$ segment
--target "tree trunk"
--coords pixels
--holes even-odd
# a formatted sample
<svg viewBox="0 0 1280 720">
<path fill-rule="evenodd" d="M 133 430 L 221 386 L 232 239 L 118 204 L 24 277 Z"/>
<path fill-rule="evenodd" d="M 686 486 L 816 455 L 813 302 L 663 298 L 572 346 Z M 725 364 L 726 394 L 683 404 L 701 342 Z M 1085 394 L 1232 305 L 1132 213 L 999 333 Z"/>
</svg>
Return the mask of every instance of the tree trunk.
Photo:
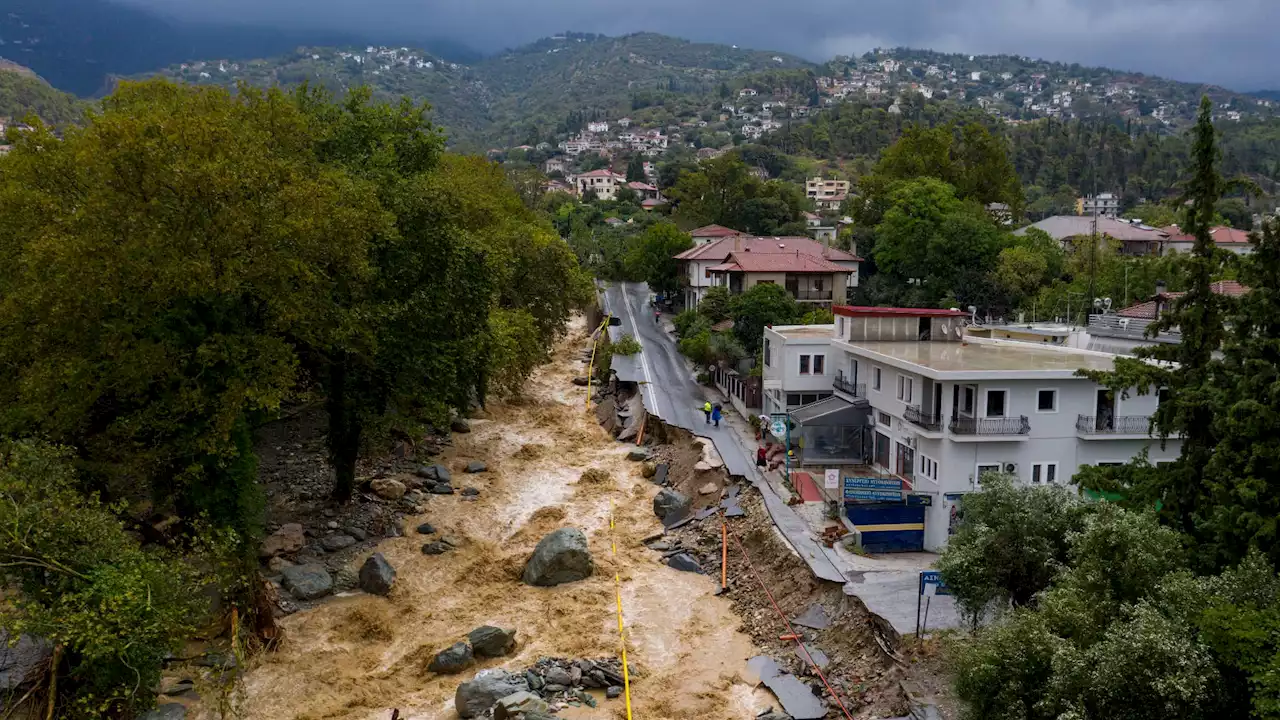
<svg viewBox="0 0 1280 720">
<path fill-rule="evenodd" d="M 353 493 L 362 427 L 349 395 L 347 358 L 344 354 L 331 364 L 326 408 L 328 413 L 328 435 L 329 457 L 335 473 L 335 484 L 332 498 L 341 503 L 347 502 Z"/>
</svg>

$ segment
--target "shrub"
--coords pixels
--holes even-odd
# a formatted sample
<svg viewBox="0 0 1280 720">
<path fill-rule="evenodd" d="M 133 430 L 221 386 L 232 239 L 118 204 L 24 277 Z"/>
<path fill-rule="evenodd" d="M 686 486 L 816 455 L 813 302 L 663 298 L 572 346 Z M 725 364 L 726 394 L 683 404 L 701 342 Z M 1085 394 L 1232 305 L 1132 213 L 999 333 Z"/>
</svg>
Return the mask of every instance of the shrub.
<svg viewBox="0 0 1280 720">
<path fill-rule="evenodd" d="M 611 354 L 616 355 L 631 356 L 641 352 L 642 347 L 632 334 L 625 334 L 616 342 L 611 344 Z"/>
<path fill-rule="evenodd" d="M 0 619 L 0 625 L 12 635 L 27 634 L 42 637 L 62 648 L 63 661 L 57 670 L 68 677 L 59 683 L 58 718 L 129 718 L 152 705 L 163 659 L 209 618 L 210 603 L 202 591 L 209 579 L 194 568 L 209 567 L 208 557 L 181 560 L 172 552 L 142 548 L 116 518 L 114 510 L 77 489 L 69 452 L 42 445 L 15 442 L 0 449 L 0 555 L 8 582 L 16 589 Z"/>
</svg>

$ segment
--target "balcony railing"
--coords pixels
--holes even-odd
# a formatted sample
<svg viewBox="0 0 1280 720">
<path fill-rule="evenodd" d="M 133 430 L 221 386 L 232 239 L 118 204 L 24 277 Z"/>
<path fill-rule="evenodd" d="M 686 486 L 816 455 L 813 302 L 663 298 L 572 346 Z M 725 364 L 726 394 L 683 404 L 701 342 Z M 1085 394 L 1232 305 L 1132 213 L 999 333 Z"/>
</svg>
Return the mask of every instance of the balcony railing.
<svg viewBox="0 0 1280 720">
<path fill-rule="evenodd" d="M 830 301 L 834 299 L 833 290 L 793 289 L 792 293 L 797 301 Z"/>
<path fill-rule="evenodd" d="M 1076 427 L 1079 432 L 1086 434 L 1122 434 L 1145 435 L 1149 434 L 1151 430 L 1150 424 L 1151 420 L 1150 416 L 1127 416 L 1105 417 L 1079 415 Z"/>
<path fill-rule="evenodd" d="M 851 382 L 849 379 L 841 375 L 837 375 L 833 380 L 833 386 L 835 390 L 845 393 L 854 397 L 862 398 L 866 398 L 866 388 L 865 384 Z"/>
<path fill-rule="evenodd" d="M 959 435 L 994 436 L 1027 435 L 1030 430 L 1029 420 L 1027 416 L 1018 416 L 1003 418 L 952 418 L 949 425 L 950 432 Z"/>
<path fill-rule="evenodd" d="M 904 418 L 908 421 L 924 429 L 937 432 L 941 430 L 941 418 L 936 414 L 924 412 L 919 407 L 907 407 L 904 412 Z"/>
</svg>

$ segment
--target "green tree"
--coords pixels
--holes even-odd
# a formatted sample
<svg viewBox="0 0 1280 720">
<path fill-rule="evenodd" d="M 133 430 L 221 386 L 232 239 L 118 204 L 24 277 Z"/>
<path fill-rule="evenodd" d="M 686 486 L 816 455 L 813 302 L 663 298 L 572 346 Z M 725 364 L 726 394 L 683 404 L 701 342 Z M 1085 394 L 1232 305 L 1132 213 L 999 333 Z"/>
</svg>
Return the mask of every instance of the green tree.
<svg viewBox="0 0 1280 720">
<path fill-rule="evenodd" d="M 734 297 L 731 306 L 730 312 L 734 321 L 734 333 L 745 349 L 752 355 L 758 353 L 763 344 L 763 331 L 766 326 L 792 324 L 799 320 L 802 315 L 802 311 L 798 303 L 780 286 L 770 283 L 761 283 Z"/>
<path fill-rule="evenodd" d="M 664 294 L 676 293 L 682 287 L 678 264 L 674 256 L 693 247 L 693 241 L 689 235 L 680 231 L 673 223 L 661 222 L 653 225 L 636 239 L 628 256 L 627 261 L 634 276 L 643 278 L 653 292 Z"/>
<path fill-rule="evenodd" d="M 188 518 L 207 512 L 216 523 L 231 525 L 250 546 L 261 518 L 241 510 L 262 503 L 251 458 L 249 424 L 291 395 L 300 375 L 299 345 L 323 345 L 341 331 L 342 314 L 331 298 L 336 287 L 368 280 L 368 238 L 385 231 L 388 224 L 371 186 L 318 163 L 311 147 L 308 118 L 279 91 L 196 89 L 152 81 L 122 84 L 85 126 L 58 140 L 42 128 L 16 138 L 0 181 L 5 211 L 0 214 L 0 362 L 7 368 L 0 381 L 0 431 L 11 437 L 39 435 L 77 449 L 87 480 L 113 500 L 140 492 L 177 507 Z M 205 501 L 220 497 L 231 501 L 210 507 Z"/>
<path fill-rule="evenodd" d="M 935 299 L 952 293 L 963 297 L 971 272 L 985 272 L 993 266 L 1004 242 L 1003 237 L 983 208 L 957 199 L 953 187 L 939 180 L 926 177 L 897 184 L 889 197 L 889 204 L 881 222 L 876 228 L 874 256 L 877 267 L 901 282 L 917 282 Z"/>
<path fill-rule="evenodd" d="M 633 155 L 628 163 L 626 173 L 626 180 L 629 182 L 646 182 L 644 170 L 644 157 L 638 153 Z"/>
<path fill-rule="evenodd" d="M 1213 104 L 1206 96 L 1202 101 L 1194 135 L 1193 170 L 1187 189 L 1188 204 L 1182 229 L 1196 238 L 1192 251 L 1185 260 L 1187 288 L 1171 305 L 1169 311 L 1153 322 L 1149 333 L 1179 328 L 1181 338 L 1178 344 L 1157 344 L 1137 350 L 1138 358 L 1117 358 L 1115 371 L 1088 373 L 1090 377 L 1118 392 L 1163 390 L 1162 400 L 1153 418 L 1153 426 L 1162 438 L 1182 437 L 1181 458 L 1158 471 L 1141 475 L 1148 481 L 1128 490 L 1131 501 L 1149 507 L 1161 502 L 1163 516 L 1183 532 L 1209 544 L 1217 533 L 1205 524 L 1212 512 L 1209 480 L 1205 474 L 1221 436 L 1214 420 L 1223 410 L 1213 386 L 1212 353 L 1219 350 L 1226 335 L 1225 324 L 1231 300 L 1213 291 L 1212 283 L 1223 264 L 1210 232 L 1217 202 L 1228 185 L 1218 171 L 1220 154 L 1212 121 Z M 1206 557 L 1220 558 L 1225 549 L 1209 545 Z"/>
<path fill-rule="evenodd" d="M 95 495 L 83 493 L 75 474 L 71 451 L 22 442 L 0 445 L 0 557 L 8 590 L 0 625 L 12 638 L 24 633 L 46 639 L 58 648 L 60 661 L 49 670 L 61 677 L 56 698 L 50 702 L 51 716 L 62 718 L 133 718 L 153 704 L 162 664 L 187 638 L 210 619 L 212 609 L 201 588 L 215 579 L 196 572 L 196 557 L 180 558 L 171 552 L 154 547 L 143 549 L 116 517 L 121 506 L 101 504 Z M 201 564 L 210 569 L 219 566 L 215 556 L 207 556 Z"/>
<path fill-rule="evenodd" d="M 698 314 L 704 316 L 712 323 L 717 323 L 730 317 L 732 298 L 727 287 L 717 286 L 708 289 L 703 297 L 699 302 L 696 310 Z"/>
<path fill-rule="evenodd" d="M 1087 506 L 1063 487 L 1055 486 L 1028 488 L 1015 486 L 1013 476 L 989 472 L 982 477 L 982 492 L 965 496 L 965 520 L 939 560 L 939 568 L 965 614 L 975 622 L 993 605 L 1020 607 L 1030 605 L 1038 593 L 1045 591 L 1068 559 L 1068 534 L 1083 529 Z"/>
</svg>

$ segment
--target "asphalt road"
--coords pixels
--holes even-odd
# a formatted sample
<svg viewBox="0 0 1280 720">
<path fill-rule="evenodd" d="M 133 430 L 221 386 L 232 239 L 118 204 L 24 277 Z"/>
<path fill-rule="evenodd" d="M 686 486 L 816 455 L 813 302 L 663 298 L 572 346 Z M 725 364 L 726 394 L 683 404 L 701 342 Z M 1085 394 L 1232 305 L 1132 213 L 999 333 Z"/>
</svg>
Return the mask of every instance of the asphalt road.
<svg viewBox="0 0 1280 720">
<path fill-rule="evenodd" d="M 932 564 L 917 558 L 845 558 L 820 546 L 806 522 L 775 493 L 754 465 L 754 447 L 725 423 L 717 430 L 707 425 L 701 408 L 705 400 L 719 401 L 719 395 L 699 385 L 672 337 L 654 322 L 653 310 L 648 304 L 650 292 L 646 283 L 611 283 L 602 291 L 604 310 L 620 318 L 619 334 L 629 333 L 641 343 L 642 353 L 615 363 L 621 379 L 639 382 L 646 409 L 663 420 L 713 441 L 730 474 L 745 477 L 759 488 L 774 523 L 819 579 L 844 583 L 845 593 L 859 596 L 870 610 L 886 618 L 902 634 L 914 632 L 919 570 Z M 957 627 L 960 621 L 951 597 L 937 597 L 929 616 L 929 628 Z"/>
</svg>

